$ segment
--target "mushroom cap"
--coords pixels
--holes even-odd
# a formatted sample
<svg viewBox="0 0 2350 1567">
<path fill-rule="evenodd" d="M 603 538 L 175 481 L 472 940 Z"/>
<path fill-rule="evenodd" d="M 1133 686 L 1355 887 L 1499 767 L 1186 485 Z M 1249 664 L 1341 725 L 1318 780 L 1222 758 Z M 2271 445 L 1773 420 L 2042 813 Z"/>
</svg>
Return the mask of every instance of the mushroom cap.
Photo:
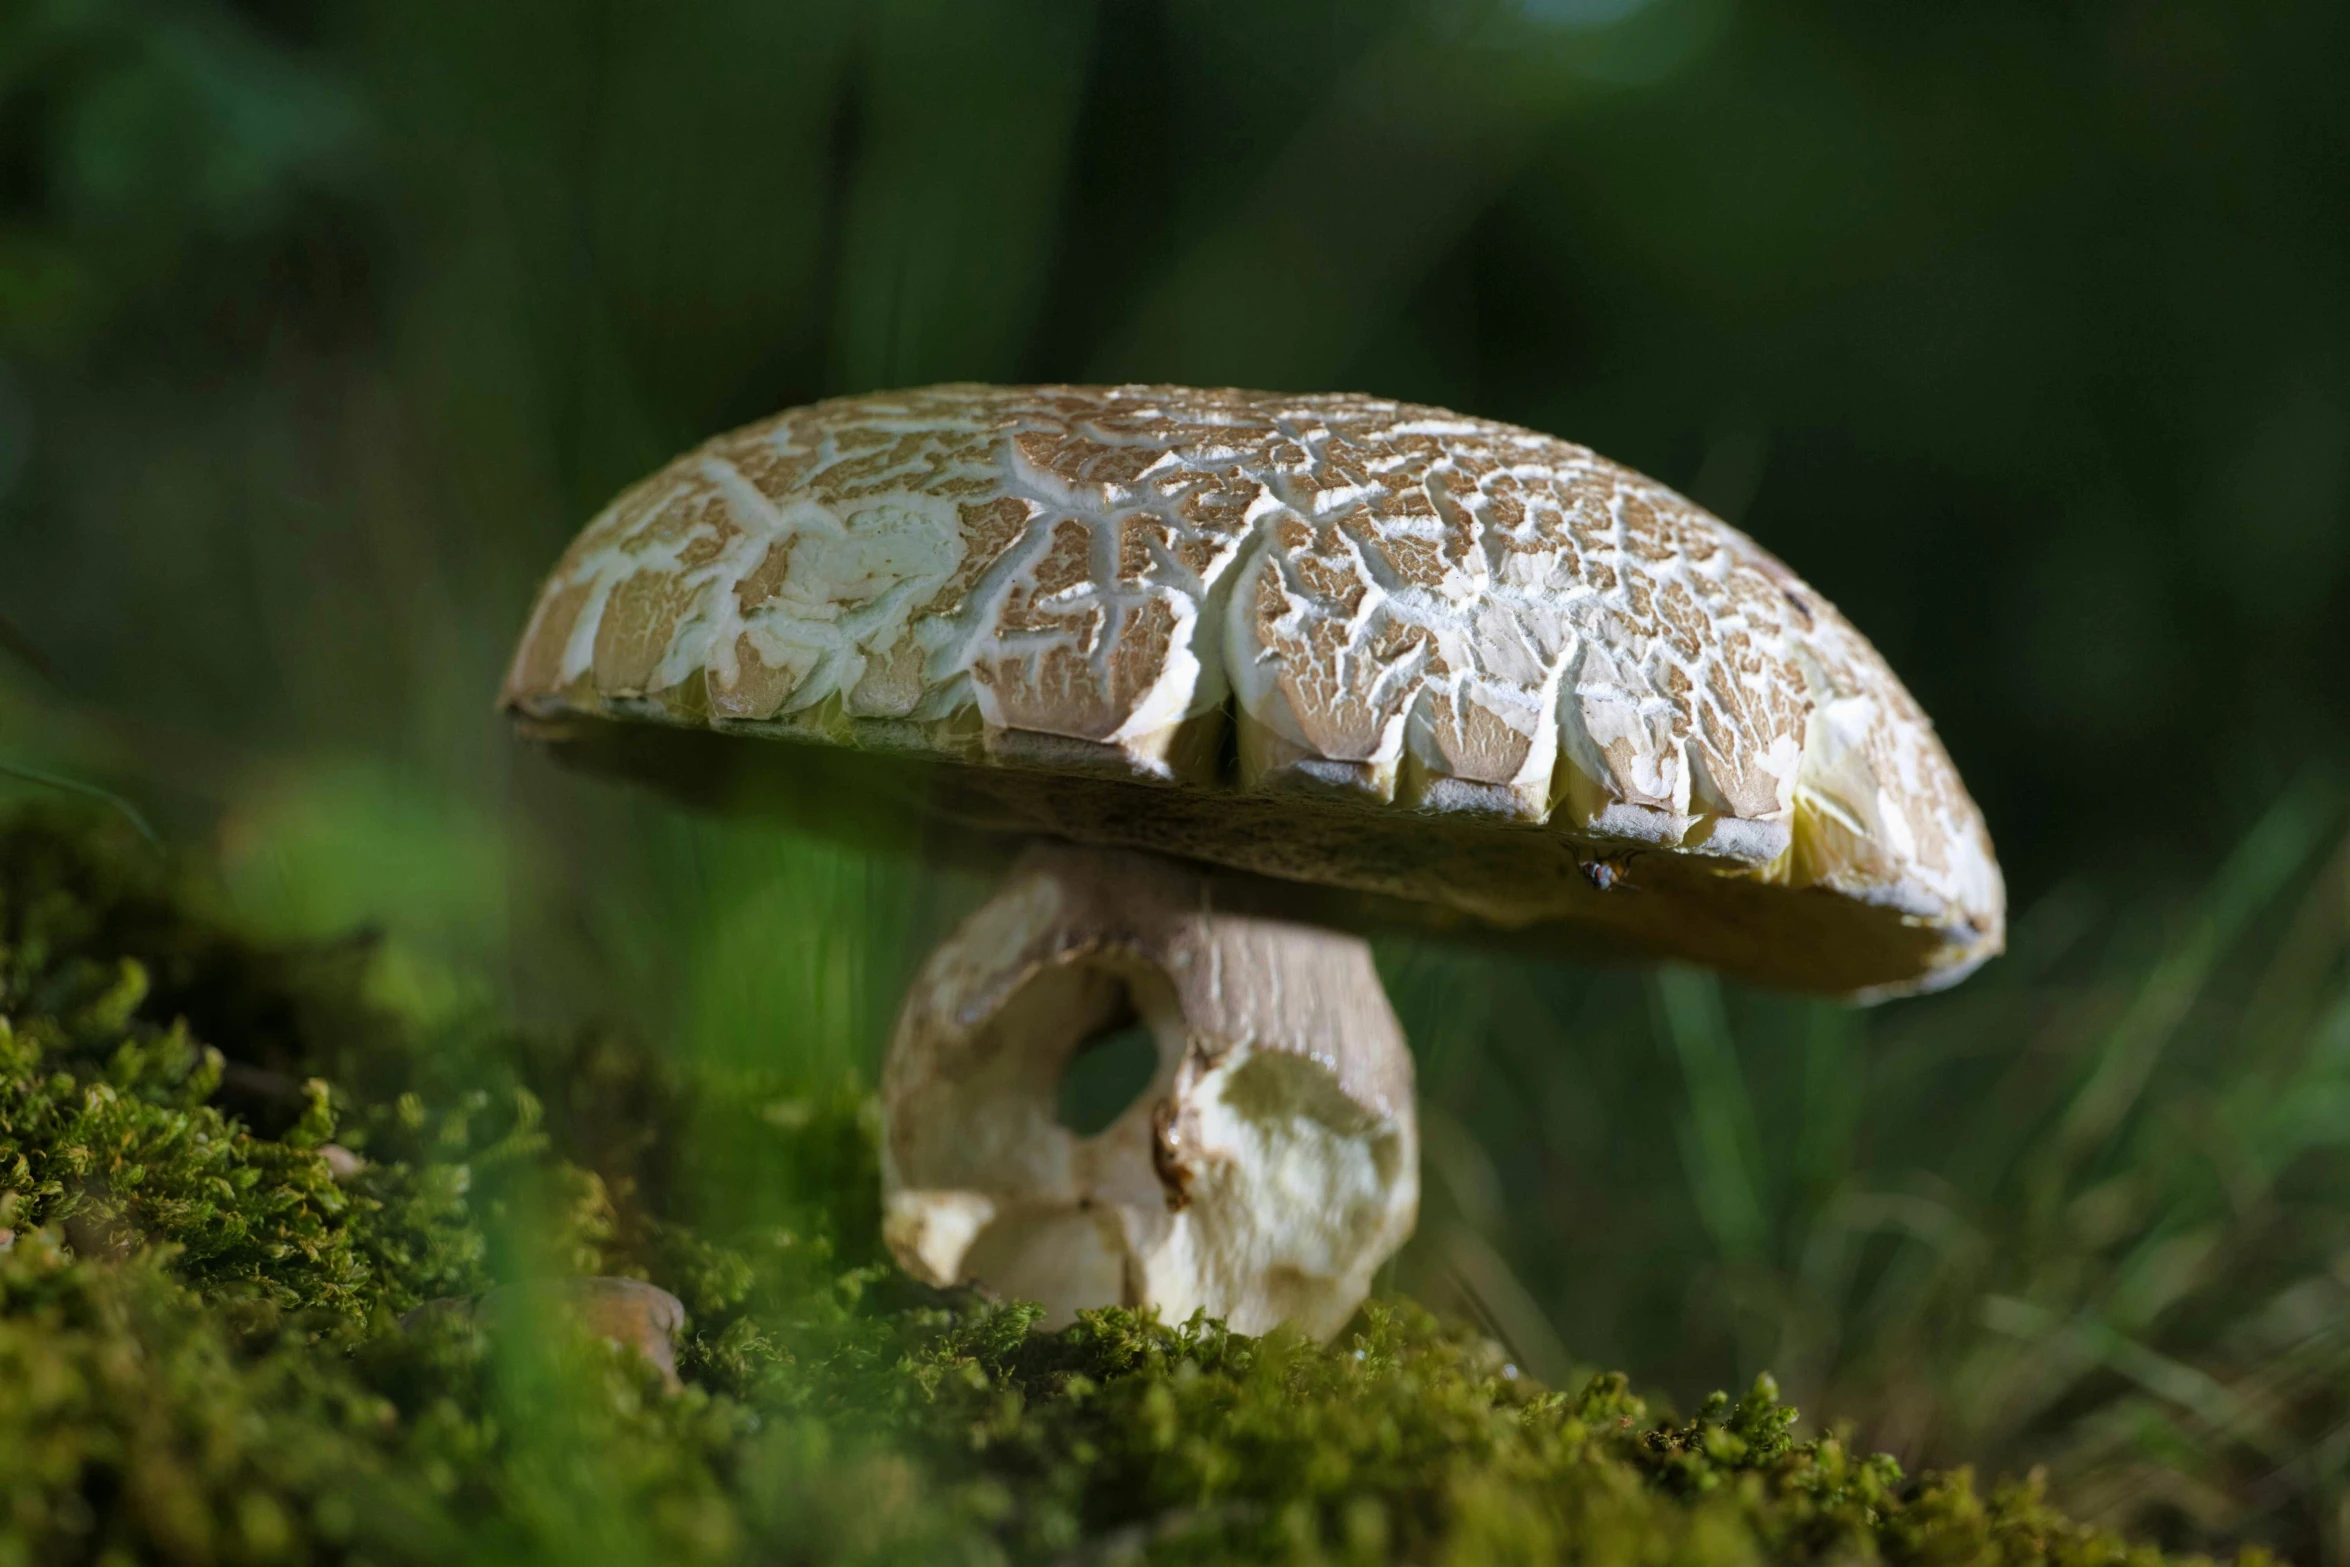
<svg viewBox="0 0 2350 1567">
<path fill-rule="evenodd" d="M 527 731 L 583 765 L 652 778 L 705 801 L 760 804 L 812 827 L 883 839 L 944 821 L 966 849 L 979 831 L 1151 848 L 1289 884 L 1260 894 L 1300 915 L 1366 928 L 1483 929 L 1535 945 L 1689 959 L 1779 986 L 1872 996 L 1952 983 L 2003 946 L 2005 894 L 1984 823 L 1926 717 L 1869 643 L 1820 595 L 1748 537 L 1662 486 L 1574 444 L 1521 428 L 1381 398 L 1181 388 L 952 385 L 818 402 L 713 439 L 626 491 L 586 527 L 542 589 L 503 691 Z"/>
</svg>

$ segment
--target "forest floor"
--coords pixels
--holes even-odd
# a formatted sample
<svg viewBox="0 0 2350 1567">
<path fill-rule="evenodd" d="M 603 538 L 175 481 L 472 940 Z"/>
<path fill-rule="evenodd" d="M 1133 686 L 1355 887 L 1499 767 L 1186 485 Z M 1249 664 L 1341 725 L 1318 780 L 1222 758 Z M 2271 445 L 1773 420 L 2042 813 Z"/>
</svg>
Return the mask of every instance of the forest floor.
<svg viewBox="0 0 2350 1567">
<path fill-rule="evenodd" d="M 1910 1476 L 1832 1428 L 1807 1436 L 1769 1381 L 1678 1415 L 1611 1376 L 1545 1389 L 1488 1339 L 1399 1299 L 1376 1300 L 1328 1347 L 1103 1311 L 1058 1334 L 1037 1331 L 1034 1310 L 916 1288 L 879 1257 L 872 1106 L 859 1091 L 769 1101 L 699 1092 L 647 1048 L 603 1034 L 556 1042 L 498 1030 L 433 1038 L 364 999 L 365 943 L 267 947 L 228 930 L 151 847 L 105 820 L 22 812 L 0 823 L 0 1563 L 408 1561 L 1206 1561 L 2158 1563 L 2161 1554 L 2066 1520 L 2032 1480 L 1982 1485 L 1967 1471 Z M 642 1357 L 548 1318 L 529 1331 L 417 1306 L 549 1275 L 649 1279 L 685 1303 L 676 1382 Z"/>
</svg>

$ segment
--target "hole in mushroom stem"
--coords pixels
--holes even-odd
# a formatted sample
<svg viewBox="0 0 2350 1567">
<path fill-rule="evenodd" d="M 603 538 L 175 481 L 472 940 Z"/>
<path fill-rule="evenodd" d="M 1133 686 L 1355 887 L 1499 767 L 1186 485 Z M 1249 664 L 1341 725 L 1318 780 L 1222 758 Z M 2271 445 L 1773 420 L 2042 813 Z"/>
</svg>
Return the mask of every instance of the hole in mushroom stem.
<svg viewBox="0 0 2350 1567">
<path fill-rule="evenodd" d="M 1157 1042 L 1149 1027 L 1128 1000 L 1083 1040 L 1070 1060 L 1058 1087 L 1055 1116 L 1059 1125 L 1083 1138 L 1103 1132 L 1142 1096 L 1156 1076 L 1159 1063 Z"/>
</svg>

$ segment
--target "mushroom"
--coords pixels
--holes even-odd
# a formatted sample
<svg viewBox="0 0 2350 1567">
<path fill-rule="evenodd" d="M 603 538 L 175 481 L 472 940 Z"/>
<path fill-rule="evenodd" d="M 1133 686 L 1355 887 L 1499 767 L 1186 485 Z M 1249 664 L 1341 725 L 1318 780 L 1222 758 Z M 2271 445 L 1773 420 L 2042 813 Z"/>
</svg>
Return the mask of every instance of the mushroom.
<svg viewBox="0 0 2350 1567">
<path fill-rule="evenodd" d="M 971 1279 L 1044 1306 L 1051 1326 L 1090 1306 L 1147 1302 L 1177 1320 L 1200 1308 L 1256 1334 L 1285 1322 L 1320 1339 L 1335 1333 L 1367 1294 L 1373 1272 L 1411 1233 L 1418 1196 L 1411 1056 L 1362 939 L 1291 922 L 1217 910 L 1210 878 L 1155 856 L 1043 844 L 1028 850 L 1002 889 L 929 956 L 902 1011 L 883 1080 L 885 1239 L 909 1271 L 936 1285 Z M 1091 1118 L 1064 1103 L 1081 1052 L 1111 1053 L 1124 1041 L 1147 1077 Z"/>
<path fill-rule="evenodd" d="M 883 1079 L 888 1241 L 916 1275 L 1042 1299 L 1054 1317 L 1115 1301 L 1332 1333 L 1409 1228 L 1417 1193 L 1409 1063 L 1359 933 L 1388 929 L 1476 936 L 1540 952 L 1686 959 L 1775 986 L 1870 999 L 1952 984 L 2002 947 L 2005 894 L 1983 822 L 1925 716 L 1874 650 L 1819 594 L 1750 539 L 1658 484 L 1570 443 L 1517 427 L 1380 399 L 1179 388 L 950 386 L 824 401 L 715 438 L 622 494 L 580 534 L 541 592 L 503 690 L 523 730 L 569 760 L 865 841 L 900 842 L 926 822 L 926 853 L 999 868 L 1027 843 L 1006 887 L 931 956 L 900 1019 Z M 1062 1074 L 1096 1060 L 1130 1014 L 1148 1037 L 1139 1102 L 1084 1132 L 1050 1115 Z"/>
</svg>

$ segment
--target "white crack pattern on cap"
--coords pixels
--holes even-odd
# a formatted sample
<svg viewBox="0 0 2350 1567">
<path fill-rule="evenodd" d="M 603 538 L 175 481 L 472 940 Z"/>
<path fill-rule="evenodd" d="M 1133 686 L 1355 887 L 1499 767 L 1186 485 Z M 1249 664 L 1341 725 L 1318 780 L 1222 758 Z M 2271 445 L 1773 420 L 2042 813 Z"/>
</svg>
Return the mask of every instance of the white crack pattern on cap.
<svg viewBox="0 0 2350 1567">
<path fill-rule="evenodd" d="M 623 494 L 581 534 L 546 585 L 507 682 L 507 703 L 534 716 L 603 716 L 823 737 L 986 761 L 1040 736 L 1139 776 L 1210 788 L 1304 792 L 1459 820 L 1547 825 L 1594 850 L 1670 851 L 1754 880 L 1828 891 L 1948 932 L 1947 979 L 1999 948 L 2004 895 L 1986 831 L 1927 718 L 1869 644 L 1825 600 L 1746 536 L 1660 485 L 1576 445 L 1516 427 L 1381 399 L 1142 386 L 1014 388 L 968 385 L 838 399 L 785 413 L 706 443 Z M 1213 747 L 1183 743 L 1204 722 L 1237 726 L 1238 778 L 1212 772 Z"/>
</svg>

